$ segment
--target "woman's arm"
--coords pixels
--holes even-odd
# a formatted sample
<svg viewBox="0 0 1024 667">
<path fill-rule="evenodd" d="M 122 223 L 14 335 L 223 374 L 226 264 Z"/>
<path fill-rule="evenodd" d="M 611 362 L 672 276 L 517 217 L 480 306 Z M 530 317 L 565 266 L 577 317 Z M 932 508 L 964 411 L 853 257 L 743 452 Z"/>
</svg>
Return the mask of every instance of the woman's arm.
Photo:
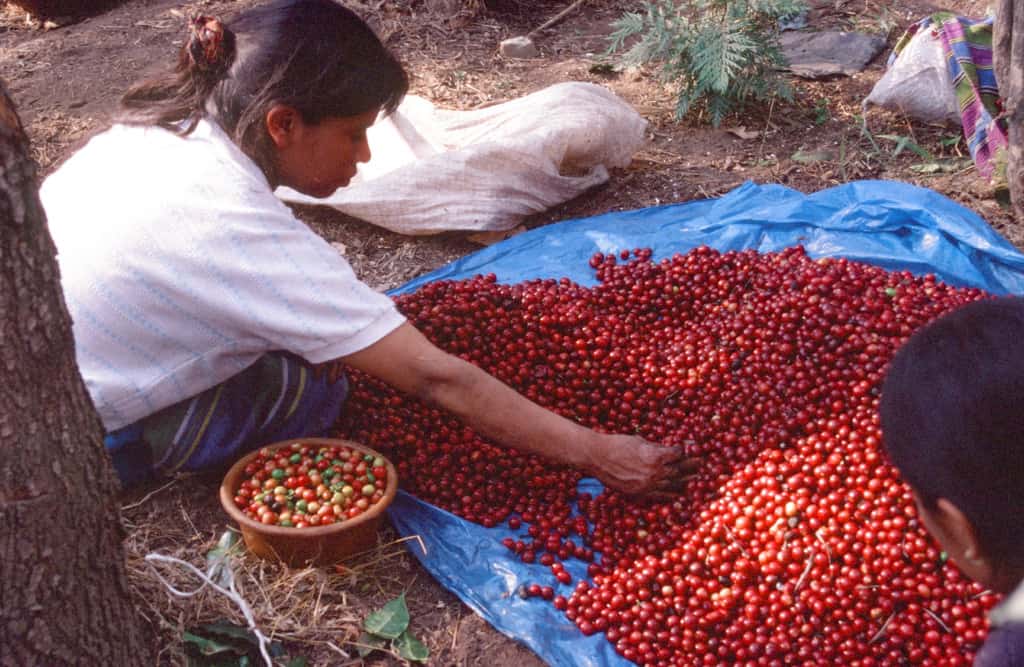
<svg viewBox="0 0 1024 667">
<path fill-rule="evenodd" d="M 636 436 L 599 434 L 539 406 L 475 366 L 437 348 L 410 324 L 406 323 L 371 346 L 341 359 L 345 364 L 374 376 L 405 392 L 450 411 L 481 434 L 500 444 L 569 464 L 589 472 L 611 487 L 627 493 L 671 492 L 680 490 L 681 483 L 696 467 L 696 461 L 683 458 L 681 448 L 656 446 Z"/>
</svg>

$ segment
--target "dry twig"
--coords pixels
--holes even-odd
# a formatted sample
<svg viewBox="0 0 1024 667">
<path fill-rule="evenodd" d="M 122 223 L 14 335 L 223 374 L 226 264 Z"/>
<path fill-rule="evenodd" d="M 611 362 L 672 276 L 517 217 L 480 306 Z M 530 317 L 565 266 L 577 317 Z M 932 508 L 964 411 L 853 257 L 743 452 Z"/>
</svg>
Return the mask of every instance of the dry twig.
<svg viewBox="0 0 1024 667">
<path fill-rule="evenodd" d="M 532 37 L 541 32 L 555 25 L 567 17 L 571 13 L 584 4 L 585 0 L 576 0 L 572 4 L 536 28 L 527 33 L 526 37 Z"/>
</svg>

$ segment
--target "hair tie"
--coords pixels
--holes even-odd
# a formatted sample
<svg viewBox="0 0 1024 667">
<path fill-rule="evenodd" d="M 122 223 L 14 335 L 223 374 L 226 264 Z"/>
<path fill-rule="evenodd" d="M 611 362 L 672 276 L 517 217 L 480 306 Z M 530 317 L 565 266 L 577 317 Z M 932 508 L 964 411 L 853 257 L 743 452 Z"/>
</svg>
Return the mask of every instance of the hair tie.
<svg viewBox="0 0 1024 667">
<path fill-rule="evenodd" d="M 217 18 L 208 16 L 195 16 L 190 21 L 190 36 L 187 48 L 187 52 L 192 65 L 202 71 L 217 70 L 224 66 L 228 58 L 224 45 L 225 28 L 222 22 Z"/>
</svg>

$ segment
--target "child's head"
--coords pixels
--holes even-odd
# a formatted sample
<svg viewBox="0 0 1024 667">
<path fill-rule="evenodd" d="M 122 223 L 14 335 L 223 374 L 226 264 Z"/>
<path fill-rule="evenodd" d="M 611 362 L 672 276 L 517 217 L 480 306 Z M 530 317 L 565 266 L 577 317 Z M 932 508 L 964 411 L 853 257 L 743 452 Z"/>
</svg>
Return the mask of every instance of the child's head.
<svg viewBox="0 0 1024 667">
<path fill-rule="evenodd" d="M 195 19 L 175 70 L 161 78 L 136 85 L 123 97 L 125 123 L 153 124 L 190 133 L 201 116 L 210 116 L 275 182 L 275 154 L 267 126 L 267 113 L 277 105 L 293 109 L 305 124 L 315 125 L 326 119 L 347 118 L 395 110 L 408 89 L 408 78 L 401 65 L 360 18 L 334 0 L 275 0 L 245 11 L 226 24 L 207 17 Z"/>
<path fill-rule="evenodd" d="M 915 492 L 924 523 L 966 574 L 997 590 L 1011 590 L 1024 575 L 1024 346 L 1024 298 L 1003 298 L 972 303 L 934 321 L 911 337 L 895 356 L 885 379 L 880 403 L 884 444 L 897 468 Z"/>
</svg>

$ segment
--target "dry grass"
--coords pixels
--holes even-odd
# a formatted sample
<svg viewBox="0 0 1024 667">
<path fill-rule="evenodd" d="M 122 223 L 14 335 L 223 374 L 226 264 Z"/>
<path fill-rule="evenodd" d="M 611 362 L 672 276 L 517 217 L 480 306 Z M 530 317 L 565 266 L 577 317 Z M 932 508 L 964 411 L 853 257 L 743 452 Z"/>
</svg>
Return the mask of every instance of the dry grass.
<svg viewBox="0 0 1024 667">
<path fill-rule="evenodd" d="M 413 542 L 412 548 L 423 548 L 417 537 L 397 538 L 389 528 L 380 533 L 378 547 L 334 568 L 291 568 L 279 563 L 262 560 L 248 553 L 240 539 L 230 553 L 236 588 L 251 609 L 256 625 L 264 635 L 285 645 L 291 655 L 307 656 L 313 664 L 362 664 L 356 649 L 365 616 L 411 585 L 411 562 L 406 543 Z M 125 543 L 130 584 L 137 608 L 159 637 L 160 665 L 184 665 L 184 631 L 211 622 L 228 622 L 245 628 L 248 623 L 235 602 L 206 585 L 192 571 L 174 564 L 148 562 L 146 556 L 154 553 L 180 559 L 204 571 L 208 568 L 206 558 L 227 526 L 224 515 L 215 504 L 217 482 L 205 476 L 182 476 L 168 483 L 127 494 L 121 511 L 127 532 Z M 171 593 L 160 578 L 181 591 L 200 591 L 192 597 L 179 597 Z"/>
<path fill-rule="evenodd" d="M 94 124 L 92 119 L 77 117 L 55 110 L 44 113 L 37 118 L 37 122 L 45 130 L 40 133 L 36 133 L 30 147 L 31 155 L 43 173 L 47 173 L 51 171 L 69 155 L 68 146 L 80 141 L 84 138 L 93 130 Z"/>
</svg>

